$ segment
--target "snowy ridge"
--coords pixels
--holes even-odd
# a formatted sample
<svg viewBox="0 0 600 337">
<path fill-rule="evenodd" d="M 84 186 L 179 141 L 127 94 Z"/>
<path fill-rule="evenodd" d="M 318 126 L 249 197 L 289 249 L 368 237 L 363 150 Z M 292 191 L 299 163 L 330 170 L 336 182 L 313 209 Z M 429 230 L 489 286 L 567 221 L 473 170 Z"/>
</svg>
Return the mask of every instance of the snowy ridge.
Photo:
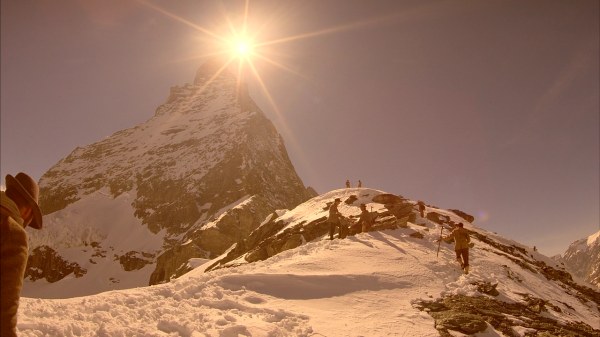
<svg viewBox="0 0 600 337">
<path fill-rule="evenodd" d="M 368 336 L 437 336 L 446 333 L 450 336 L 529 336 L 552 330 L 554 336 L 573 328 L 580 336 L 597 336 L 600 332 L 599 292 L 584 295 L 585 288 L 553 278 L 532 267 L 534 262 L 552 268 L 560 268 L 551 259 L 511 240 L 492 234 L 465 221 L 454 213 L 429 206 L 428 212 L 444 212 L 472 231 L 471 272 L 465 276 L 456 266 L 452 245 L 443 243 L 437 258 L 439 225 L 421 217 L 404 228 L 363 233 L 340 240 L 315 240 L 285 251 L 263 261 L 205 272 L 210 261 L 181 277 L 168 283 L 149 287 L 109 292 L 91 296 L 60 300 L 22 299 L 18 327 L 22 336 L 58 335 L 67 336 Z M 521 313 L 496 313 L 487 321 L 482 317 L 482 330 L 471 334 L 461 333 L 452 328 L 451 322 L 437 316 L 437 309 L 423 309 L 423 305 L 441 299 L 482 301 L 508 308 L 522 308 Z M 381 191 L 366 189 L 350 189 L 333 191 L 312 199 L 294 209 L 278 215 L 291 223 L 311 219 L 323 212 L 324 204 L 336 197 L 344 199 L 351 194 L 359 195 L 359 203 Z M 354 211 L 355 206 L 342 203 L 341 211 L 345 216 Z M 481 289 L 484 284 L 496 285 L 497 294 L 491 294 Z M 483 316 L 493 310 L 492 305 L 473 309 Z M 514 256 L 500 249 L 503 245 L 517 249 Z M 535 301 L 539 312 L 526 306 Z"/>
<path fill-rule="evenodd" d="M 600 231 L 599 231 L 594 234 L 590 235 L 587 239 L 587 245 L 590 246 L 594 245 L 600 238 Z"/>
<path fill-rule="evenodd" d="M 29 231 L 29 246 L 55 250 L 60 257 L 67 261 L 76 263 L 87 272 L 78 278 L 71 274 L 58 282 L 51 283 L 45 280 L 32 280 L 26 277 L 22 295 L 26 296 L 54 298 L 79 296 L 102 291 L 135 287 L 146 283 L 153 270 L 153 262 L 137 270 L 125 271 L 118 259 L 128 253 L 133 257 L 144 258 L 139 252 L 145 253 L 147 259 L 161 250 L 166 231 L 154 234 L 141 224 L 141 220 L 134 217 L 131 203 L 136 194 L 124 193 L 113 199 L 104 189 L 92 193 L 89 197 L 76 202 L 65 209 L 56 212 L 50 217 L 46 217 L 44 230 Z"/>
<path fill-rule="evenodd" d="M 165 233 L 163 231 L 157 234 L 150 232 L 146 226 L 142 226 L 140 219 L 134 217 L 131 204 L 135 197 L 135 193 L 124 193 L 113 199 L 104 189 L 95 192 L 88 198 L 75 202 L 72 207 L 56 212 L 53 217 L 48 217 L 44 230 L 29 231 L 29 240 L 30 246 L 48 246 L 57 249 L 77 247 L 89 245 L 93 242 L 110 242 L 112 249 L 115 253 L 122 253 L 133 250 L 156 251 L 161 249 Z M 86 209 L 85 213 L 80 212 L 79 209 Z M 112 210 L 107 214 L 106 209 Z"/>
</svg>

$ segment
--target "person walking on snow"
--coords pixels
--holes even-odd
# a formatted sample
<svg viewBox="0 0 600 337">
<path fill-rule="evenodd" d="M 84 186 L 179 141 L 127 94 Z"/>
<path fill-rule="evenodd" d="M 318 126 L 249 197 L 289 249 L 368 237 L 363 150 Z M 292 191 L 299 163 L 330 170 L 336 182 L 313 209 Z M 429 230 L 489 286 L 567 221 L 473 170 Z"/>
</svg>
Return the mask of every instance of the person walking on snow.
<svg viewBox="0 0 600 337">
<path fill-rule="evenodd" d="M 333 237 L 336 227 L 339 227 L 339 233 L 338 237 L 342 239 L 342 234 L 341 215 L 338 209 L 338 206 L 341 201 L 340 198 L 336 198 L 333 203 L 329 208 L 329 212 L 328 221 L 330 225 L 330 229 L 329 233 L 330 237 L 330 240 L 333 240 Z"/>
<path fill-rule="evenodd" d="M 346 182 L 346 188 L 350 188 L 351 187 L 349 179 L 347 179 Z"/>
<path fill-rule="evenodd" d="M 42 215 L 38 204 L 39 188 L 36 182 L 27 174 L 20 172 L 14 177 L 10 175 L 6 175 L 6 191 L 0 192 L 0 294 L 0 336 L 5 337 L 17 336 L 16 329 L 18 307 L 23 280 L 28 258 L 28 239 L 25 229 L 28 225 L 36 229 L 42 229 Z"/>
<path fill-rule="evenodd" d="M 468 231 L 464 227 L 463 222 L 457 224 L 456 228 L 446 237 L 437 240 L 443 240 L 447 242 L 454 240 L 455 244 L 455 248 L 456 258 L 458 262 L 466 275 L 469 271 L 469 249 L 470 237 Z"/>
</svg>

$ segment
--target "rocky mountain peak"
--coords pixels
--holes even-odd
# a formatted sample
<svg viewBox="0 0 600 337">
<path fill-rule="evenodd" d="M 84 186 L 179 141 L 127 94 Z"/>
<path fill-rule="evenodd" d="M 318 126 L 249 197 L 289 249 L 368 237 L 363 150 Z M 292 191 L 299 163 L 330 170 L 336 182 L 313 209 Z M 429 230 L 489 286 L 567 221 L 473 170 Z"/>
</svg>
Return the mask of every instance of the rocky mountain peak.
<svg viewBox="0 0 600 337">
<path fill-rule="evenodd" d="M 207 61 L 200 66 L 197 71 L 193 83 L 194 85 L 201 86 L 205 85 L 212 80 L 237 81 L 237 78 L 225 61 L 218 58 L 214 58 Z"/>
<path fill-rule="evenodd" d="M 79 260 L 78 265 L 90 273 L 102 263 L 107 269 L 111 265 L 98 260 L 113 258 L 114 263 L 126 262 L 121 269 L 140 270 L 145 265 L 158 266 L 152 282 L 168 280 L 184 261 L 192 257 L 213 257 L 219 255 L 235 242 L 258 226 L 268 214 L 279 208 L 291 208 L 312 196 L 298 176 L 287 154 L 282 137 L 234 76 L 211 61 L 198 69 L 194 83 L 173 87 L 165 103 L 158 107 L 154 116 L 142 124 L 123 130 L 95 143 L 78 148 L 47 171 L 40 180 L 40 199 L 48 229 L 32 235 L 32 247 L 45 245 L 59 257 L 62 249 L 80 249 L 88 259 Z M 127 227 L 134 223 L 147 231 L 143 236 L 149 240 L 161 243 L 128 249 L 128 244 L 117 245 L 109 240 L 114 224 Z M 43 277 L 43 266 L 33 266 L 37 278 Z M 114 219 L 106 214 L 114 214 L 118 208 L 121 218 Z M 62 238 L 62 244 L 53 244 L 52 236 Z M 72 265 L 71 261 L 62 261 L 59 265 Z M 61 232 L 73 233 L 65 239 Z M 92 241 L 96 247 L 89 248 Z"/>
</svg>

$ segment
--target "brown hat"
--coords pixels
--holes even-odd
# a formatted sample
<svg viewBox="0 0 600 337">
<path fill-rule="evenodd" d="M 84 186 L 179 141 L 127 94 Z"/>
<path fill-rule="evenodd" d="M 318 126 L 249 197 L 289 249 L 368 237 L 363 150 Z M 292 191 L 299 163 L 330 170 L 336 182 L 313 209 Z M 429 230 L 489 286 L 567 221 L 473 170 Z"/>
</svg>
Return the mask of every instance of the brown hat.
<svg viewBox="0 0 600 337">
<path fill-rule="evenodd" d="M 342 200 L 339 198 L 335 198 L 334 202 L 339 202 Z"/>
<path fill-rule="evenodd" d="M 33 219 L 29 225 L 36 229 L 42 229 L 42 215 L 38 204 L 39 190 L 39 186 L 31 177 L 21 171 L 14 177 L 8 174 L 5 179 L 7 190 L 14 190 L 19 193 L 22 197 L 28 201 L 32 208 L 33 212 Z"/>
</svg>

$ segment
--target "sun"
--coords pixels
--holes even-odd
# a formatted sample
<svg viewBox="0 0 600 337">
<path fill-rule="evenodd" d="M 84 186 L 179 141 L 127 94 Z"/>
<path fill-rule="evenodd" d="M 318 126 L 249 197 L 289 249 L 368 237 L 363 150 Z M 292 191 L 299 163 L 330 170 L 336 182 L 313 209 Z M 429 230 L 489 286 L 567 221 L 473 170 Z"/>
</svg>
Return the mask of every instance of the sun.
<svg viewBox="0 0 600 337">
<path fill-rule="evenodd" d="M 254 46 L 252 42 L 248 39 L 243 38 L 233 39 L 233 41 L 231 44 L 231 53 L 233 57 L 249 59 L 253 54 L 254 50 Z"/>
</svg>

